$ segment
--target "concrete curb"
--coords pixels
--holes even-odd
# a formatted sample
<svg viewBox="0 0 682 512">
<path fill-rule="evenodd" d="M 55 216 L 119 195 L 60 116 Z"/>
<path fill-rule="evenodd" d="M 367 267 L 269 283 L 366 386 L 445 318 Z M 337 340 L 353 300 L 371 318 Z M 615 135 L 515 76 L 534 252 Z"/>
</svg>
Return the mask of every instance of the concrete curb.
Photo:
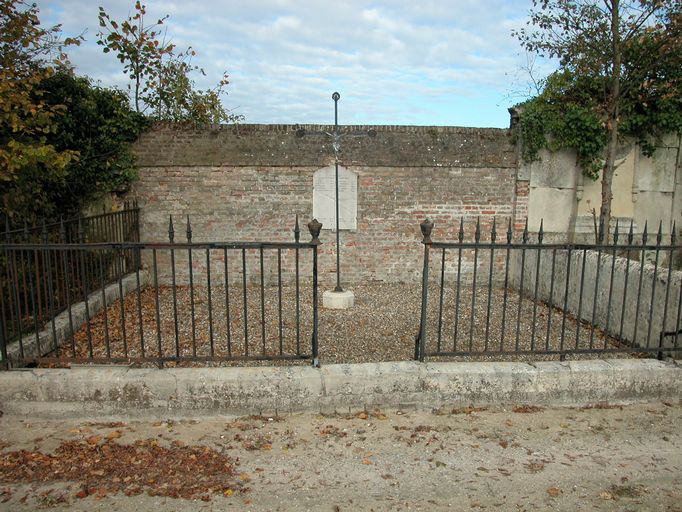
<svg viewBox="0 0 682 512">
<path fill-rule="evenodd" d="M 266 414 L 304 411 L 321 412 L 344 411 L 378 407 L 391 408 L 426 408 L 474 404 L 478 405 L 529 404 L 560 406 L 582 405 L 599 402 L 622 403 L 657 400 L 676 400 L 682 398 L 682 368 L 673 362 L 619 359 L 586 361 L 522 363 L 430 363 L 406 362 L 324 366 L 320 369 L 309 367 L 253 367 L 170 369 L 132 369 L 125 367 L 78 367 L 70 369 L 37 369 L 0 372 L 0 409 L 7 415 L 27 415 L 31 417 L 60 418 L 103 416 L 147 417 Z"/>
<path fill-rule="evenodd" d="M 54 317 L 54 337 L 53 333 L 53 321 L 48 321 L 37 334 L 33 332 L 22 337 L 21 344 L 17 341 L 8 345 L 7 352 L 9 361 L 29 360 L 47 355 L 54 350 L 56 346 L 62 347 L 68 338 L 73 334 L 71 324 L 77 331 L 89 316 L 90 320 L 103 309 L 105 302 L 108 307 L 120 298 L 119 282 L 117 281 L 106 286 L 103 293 L 101 289 L 91 293 L 87 297 L 88 314 L 86 316 L 86 302 L 82 301 L 72 304 L 70 309 L 71 319 L 69 321 L 69 311 L 64 311 Z M 132 273 L 122 277 L 120 285 L 124 297 L 137 289 L 137 273 Z M 139 270 L 140 287 L 144 287 L 148 283 L 149 275 L 146 270 Z"/>
</svg>

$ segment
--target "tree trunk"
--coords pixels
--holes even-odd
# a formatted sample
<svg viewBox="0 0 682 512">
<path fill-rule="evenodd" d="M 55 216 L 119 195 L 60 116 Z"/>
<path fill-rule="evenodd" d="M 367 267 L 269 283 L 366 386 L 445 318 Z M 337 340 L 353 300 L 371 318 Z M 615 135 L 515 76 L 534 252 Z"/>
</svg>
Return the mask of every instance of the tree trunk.
<svg viewBox="0 0 682 512">
<path fill-rule="evenodd" d="M 622 55 L 620 32 L 619 0 L 610 0 L 611 14 L 611 27 L 612 70 L 608 98 L 607 141 L 606 156 L 602 174 L 602 183 L 600 217 L 600 223 L 605 243 L 609 242 L 611 214 L 611 205 L 613 196 L 612 185 L 615 168 L 615 159 L 618 142 L 620 86 Z"/>
</svg>

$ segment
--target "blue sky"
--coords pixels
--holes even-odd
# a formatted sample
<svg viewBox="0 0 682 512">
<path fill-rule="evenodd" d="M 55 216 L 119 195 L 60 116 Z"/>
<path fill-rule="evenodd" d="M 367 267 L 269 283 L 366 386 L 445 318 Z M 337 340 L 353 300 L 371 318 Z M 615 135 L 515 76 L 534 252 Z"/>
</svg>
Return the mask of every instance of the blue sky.
<svg viewBox="0 0 682 512">
<path fill-rule="evenodd" d="M 509 31 L 525 24 L 532 0 L 390 0 L 372 1 L 273 0 L 151 1 L 146 2 L 149 21 L 168 15 L 167 34 L 180 49 L 191 45 L 198 53 L 194 62 L 205 70 L 206 76 L 195 75 L 199 87 L 212 87 L 227 70 L 231 81 L 223 101 L 227 108 L 245 116 L 245 123 L 333 123 L 333 91 L 340 92 L 339 123 L 348 124 L 446 125 L 480 127 L 508 127 L 508 107 L 521 100 L 526 87 L 528 58 Z M 127 82 L 121 66 L 112 54 L 105 55 L 96 43 L 98 6 L 103 6 L 113 19 L 121 20 L 133 11 L 134 0 L 37 0 L 43 24 L 61 23 L 65 35 L 84 33 L 86 41 L 79 47 L 68 50 L 79 74 L 85 74 L 107 86 L 125 87 Z M 535 73 L 547 73 L 549 64 L 543 63 Z"/>
</svg>

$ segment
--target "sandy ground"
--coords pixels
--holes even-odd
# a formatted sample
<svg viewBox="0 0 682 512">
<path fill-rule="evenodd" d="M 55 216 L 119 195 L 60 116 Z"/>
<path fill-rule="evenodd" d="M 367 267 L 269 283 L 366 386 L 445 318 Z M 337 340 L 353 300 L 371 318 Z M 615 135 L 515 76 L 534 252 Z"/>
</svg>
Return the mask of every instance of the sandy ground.
<svg viewBox="0 0 682 512">
<path fill-rule="evenodd" d="M 17 511 L 37 510 L 116 511 L 321 510 L 325 511 L 376 510 L 557 510 L 682 511 L 682 402 L 654 403 L 615 407 L 569 408 L 536 410 L 528 407 L 482 410 L 473 408 L 443 409 L 436 411 L 353 411 L 335 416 L 303 414 L 277 418 L 259 417 L 233 418 L 221 417 L 157 421 L 94 422 L 78 421 L 37 421 L 8 417 L 0 418 L 0 510 Z M 177 451 L 194 447 L 229 457 L 234 466 L 234 487 L 214 490 L 192 499 L 147 495 L 152 490 L 159 494 L 158 481 L 143 483 L 140 495 L 96 491 L 104 472 L 90 459 L 69 482 L 42 476 L 43 481 L 33 483 L 30 470 L 20 482 L 11 482 L 10 453 L 20 451 L 36 460 L 67 442 L 131 446 L 136 441 Z M 118 467 L 117 479 L 135 468 Z M 183 477 L 190 483 L 194 475 L 190 472 Z"/>
</svg>

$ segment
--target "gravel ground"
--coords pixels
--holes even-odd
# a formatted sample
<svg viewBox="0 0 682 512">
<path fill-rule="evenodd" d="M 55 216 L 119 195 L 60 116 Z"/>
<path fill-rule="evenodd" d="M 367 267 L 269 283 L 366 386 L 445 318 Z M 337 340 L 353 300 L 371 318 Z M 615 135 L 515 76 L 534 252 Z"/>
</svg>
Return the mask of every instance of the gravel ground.
<svg viewBox="0 0 682 512">
<path fill-rule="evenodd" d="M 297 330 L 295 288 L 282 288 L 282 312 L 280 325 L 278 287 L 266 287 L 263 306 L 266 321 L 261 324 L 261 296 L 259 287 L 247 287 L 247 321 L 248 348 L 245 343 L 243 287 L 231 286 L 229 290 L 229 345 L 225 287 L 211 287 L 210 302 L 207 287 L 177 287 L 174 300 L 172 287 L 161 287 L 157 294 L 154 288 L 146 288 L 138 297 L 135 292 L 126 297 L 122 308 L 119 300 L 92 319 L 88 329 L 85 324 L 74 337 L 73 347 L 67 342 L 63 355 L 68 356 L 89 357 L 91 349 L 94 357 L 142 357 L 156 357 L 160 352 L 163 356 L 204 357 L 212 353 L 218 358 L 266 355 L 309 355 L 312 330 L 312 293 L 310 287 L 301 287 L 299 310 L 300 323 Z M 519 294 L 511 290 L 478 288 L 474 298 L 469 288 L 462 287 L 458 302 L 455 290 L 446 290 L 443 297 L 443 315 L 439 322 L 439 288 L 435 285 L 430 287 L 427 329 L 427 353 L 468 351 L 475 354 L 463 356 L 439 356 L 437 360 L 545 360 L 559 357 L 554 355 L 492 354 L 496 351 L 558 350 L 562 346 L 567 349 L 616 348 L 616 341 L 557 309 L 523 297 L 519 313 Z M 319 355 L 321 364 L 410 360 L 414 355 L 414 341 L 419 328 L 421 286 L 417 284 L 367 283 L 350 287 L 355 294 L 355 306 L 348 310 L 331 310 L 322 308 L 322 288 L 319 293 Z M 156 313 L 156 300 L 160 303 L 158 319 Z M 126 321 L 121 322 L 121 310 Z"/>
<path fill-rule="evenodd" d="M 490 510 L 509 511 L 682 511 L 682 403 L 658 403 L 617 406 L 604 404 L 578 409 L 546 409 L 523 405 L 488 410 L 475 407 L 442 408 L 432 412 L 416 410 L 354 411 L 332 416 L 305 414 L 271 417 L 168 419 L 161 421 L 114 421 L 38 420 L 6 415 L 0 419 L 0 511 L 64 510 L 89 512 L 186 511 L 410 511 Z M 217 471 L 207 463 L 222 460 L 230 461 L 233 474 Z M 115 458 L 120 453 L 132 455 L 132 447 L 138 454 L 135 461 Z M 158 454 L 165 464 L 147 465 L 150 456 Z M 48 463 L 64 472 L 45 471 Z M 189 467 L 177 464 L 190 457 Z M 99 456 L 81 457 L 79 453 L 95 453 Z"/>
</svg>

